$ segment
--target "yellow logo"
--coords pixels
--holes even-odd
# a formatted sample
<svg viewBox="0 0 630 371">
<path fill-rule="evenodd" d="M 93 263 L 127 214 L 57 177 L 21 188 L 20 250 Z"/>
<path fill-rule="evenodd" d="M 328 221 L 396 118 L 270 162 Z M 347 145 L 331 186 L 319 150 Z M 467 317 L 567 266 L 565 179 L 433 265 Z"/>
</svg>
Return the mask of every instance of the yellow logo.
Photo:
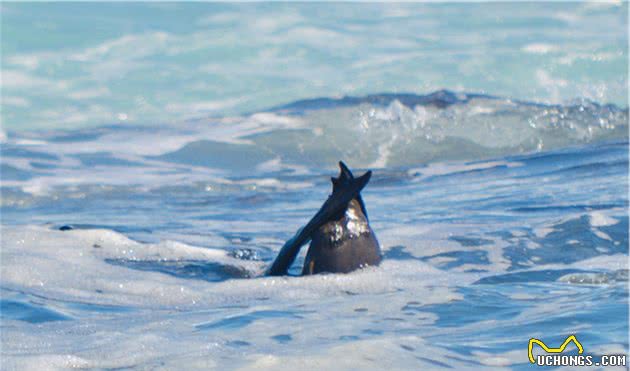
<svg viewBox="0 0 630 371">
<path fill-rule="evenodd" d="M 571 335 L 564 341 L 560 347 L 556 348 L 549 348 L 545 343 L 538 339 L 533 338 L 529 339 L 528 352 L 529 359 L 532 364 L 536 363 L 532 352 L 534 344 L 537 344 L 544 350 L 548 353 L 562 353 L 571 341 L 577 346 L 579 355 L 583 353 L 583 348 L 581 344 L 577 339 L 575 335 Z"/>
</svg>

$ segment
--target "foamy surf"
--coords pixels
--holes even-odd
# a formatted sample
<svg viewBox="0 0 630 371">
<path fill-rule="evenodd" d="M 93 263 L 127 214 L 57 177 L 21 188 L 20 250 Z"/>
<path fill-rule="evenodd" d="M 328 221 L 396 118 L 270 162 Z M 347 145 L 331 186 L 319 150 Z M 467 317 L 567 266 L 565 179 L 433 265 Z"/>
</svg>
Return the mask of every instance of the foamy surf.
<svg viewBox="0 0 630 371">
<path fill-rule="evenodd" d="M 628 214 L 627 3 L 527 3 L 415 4 L 267 4 L 3 3 L 1 160 L 0 325 L 2 369 L 365 369 L 531 369 L 526 342 L 533 337 L 555 347 L 572 333 L 591 355 L 628 353 Z M 361 194 L 384 255 L 383 264 L 351 273 L 300 277 L 305 247 L 286 277 L 262 276 L 286 240 L 313 215 L 328 195 L 339 159 L 356 169 L 373 169 L 373 178 Z"/>
</svg>

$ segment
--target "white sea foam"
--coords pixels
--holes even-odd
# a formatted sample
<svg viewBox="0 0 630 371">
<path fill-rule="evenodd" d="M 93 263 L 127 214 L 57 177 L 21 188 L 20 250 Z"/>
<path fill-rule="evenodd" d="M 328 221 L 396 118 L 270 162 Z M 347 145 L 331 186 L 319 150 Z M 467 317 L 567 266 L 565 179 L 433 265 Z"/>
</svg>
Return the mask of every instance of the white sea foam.
<svg viewBox="0 0 630 371">
<path fill-rule="evenodd" d="M 440 303 L 461 300 L 461 296 L 448 287 L 455 281 L 470 282 L 472 277 L 453 275 L 445 277 L 437 270 L 423 263 L 387 261 L 381 266 L 346 275 L 325 275 L 298 278 L 272 277 L 235 280 L 215 283 L 174 277 L 156 272 L 138 271 L 122 265 L 106 263 L 106 259 L 161 262 L 170 261 L 208 261 L 234 265 L 255 272 L 260 272 L 261 263 L 236 260 L 226 255 L 224 251 L 195 247 L 179 243 L 141 244 L 115 232 L 104 230 L 51 231 L 40 227 L 4 227 L 2 255 L 3 289 L 7 292 L 17 291 L 42 298 L 53 308 L 71 316 L 84 314 L 63 303 L 82 303 L 86 305 L 114 305 L 133 308 L 133 314 L 116 316 L 107 311 L 68 322 L 51 322 L 28 331 L 20 326 L 5 326 L 3 336 L 4 366 L 11 368 L 32 368 L 55 369 L 75 367 L 93 367 L 100 368 L 149 366 L 159 361 L 166 368 L 185 365 L 189 368 L 205 367 L 224 363 L 217 354 L 230 354 L 231 342 L 248 333 L 246 341 L 269 345 L 267 336 L 288 331 L 296 342 L 311 344 L 320 336 L 330 336 L 330 329 L 317 327 L 315 320 L 295 328 L 290 314 L 285 323 L 266 320 L 253 323 L 243 330 L 223 332 L 211 341 L 204 333 L 204 326 L 258 311 L 271 310 L 264 302 L 272 299 L 274 310 L 279 310 L 277 304 L 291 308 L 299 317 L 301 313 L 328 307 L 329 315 L 345 317 L 359 306 L 385 317 L 390 310 L 392 315 L 414 297 L 422 297 L 423 304 Z M 268 346 L 261 346 L 257 351 L 238 361 L 239 367 L 247 368 L 256 365 L 273 370 L 299 360 L 276 353 Z M 416 347 L 424 346 L 422 339 L 394 338 L 363 342 L 368 350 L 372 345 L 391 343 L 388 347 L 399 349 L 400 344 Z M 311 348 L 315 360 L 345 347 L 364 347 L 359 343 Z M 417 320 L 430 325 L 435 319 L 434 315 L 418 313 Z M 385 307 L 368 298 L 375 295 L 391 297 Z M 99 347 L 80 348 L 87 338 L 100 342 Z M 353 331 L 352 326 L 338 322 L 336 332 Z M 349 291 L 357 297 L 354 301 L 343 300 Z M 304 310 L 294 304 L 299 302 L 309 303 Z M 172 311 L 187 308 L 187 316 Z M 402 289 L 408 294 L 391 296 Z M 376 367 L 380 360 L 369 361 Z M 219 306 L 235 308 L 218 310 Z"/>
<path fill-rule="evenodd" d="M 518 162 L 494 161 L 485 161 L 487 162 L 469 163 L 465 164 L 457 163 L 434 163 L 422 168 L 415 168 L 408 170 L 408 174 L 413 175 L 421 174 L 420 180 L 427 177 L 434 176 L 438 176 L 456 173 L 460 173 L 479 170 L 484 170 L 499 167 L 509 167 L 507 168 L 523 166 L 523 164 Z"/>
<path fill-rule="evenodd" d="M 544 54 L 555 51 L 557 47 L 554 47 L 554 45 L 543 43 L 531 43 L 533 44 L 528 44 L 523 47 L 522 50 L 528 53 L 539 54 Z"/>
<path fill-rule="evenodd" d="M 296 295 L 319 296 L 350 291 L 368 293 L 390 292 L 401 285 L 407 286 L 405 275 L 413 274 L 435 275 L 438 271 L 427 265 L 410 262 L 388 261 L 380 268 L 349 275 L 320 276 L 291 279 L 285 278 L 264 278 L 228 281 L 210 286 L 206 282 L 177 278 L 158 273 L 139 271 L 107 263 L 108 258 L 140 262 L 186 261 L 204 261 L 232 265 L 255 275 L 261 273 L 264 267 L 258 262 L 243 261 L 227 256 L 224 250 L 215 250 L 190 246 L 175 242 L 165 242 L 158 244 L 141 244 L 113 231 L 99 230 L 52 231 L 39 227 L 19 228 L 3 227 L 2 272 L 4 287 L 13 288 L 27 288 L 33 292 L 51 299 L 147 307 L 206 305 L 226 304 L 239 297 L 243 299 L 272 295 L 280 297 L 292 297 Z M 456 298 L 458 295 L 446 295 L 445 298 Z M 82 280 L 75 280 L 79 275 Z"/>
<path fill-rule="evenodd" d="M 90 33 L 92 25 L 88 19 L 74 20 L 78 41 L 61 48 L 52 42 L 28 46 L 9 37 L 3 86 L 6 95 L 32 101 L 42 99 L 53 100 L 61 113 L 53 123 L 39 111 L 22 107 L 14 111 L 8 127 L 12 130 L 49 127 L 68 128 L 61 112 L 74 112 L 71 117 L 83 117 L 86 121 L 73 124 L 82 128 L 111 123 L 117 112 L 127 112 L 131 124 L 150 124 L 170 122 L 218 111 L 221 115 L 253 111 L 307 97 L 357 95 L 373 92 L 399 91 L 426 92 L 446 87 L 556 103 L 583 96 L 596 97 L 604 103 L 626 104 L 626 84 L 622 66 L 627 54 L 622 41 L 627 28 L 617 6 L 596 11 L 562 4 L 552 11 L 525 9 L 528 5 L 516 4 L 504 7 L 476 4 L 460 4 L 452 12 L 444 13 L 436 6 L 417 4 L 372 4 L 362 7 L 360 18 L 346 5 L 319 8 L 326 17 L 313 17 L 313 9 L 309 5 L 257 7 L 228 6 L 224 9 L 194 9 L 189 5 L 167 7 L 150 5 L 152 17 L 132 17 L 134 13 L 114 15 L 106 11 L 100 14 L 106 22 L 126 22 L 131 27 L 106 34 Z M 464 14 L 492 25 L 499 18 L 519 19 L 523 23 L 535 18 L 553 20 L 513 33 L 509 22 L 497 26 L 505 32 L 470 34 L 470 25 L 449 21 Z M 3 12 L 24 33 L 35 32 L 15 14 L 34 18 L 36 12 L 20 9 L 28 5 L 4 5 Z M 57 9 L 50 14 L 50 24 L 43 37 L 60 40 L 68 30 L 62 26 L 66 10 Z M 185 28 L 155 28 L 149 19 L 172 19 L 175 13 Z M 507 52 L 525 62 L 497 70 L 495 61 L 503 59 Z M 557 36 L 552 43 L 539 39 L 537 32 L 554 32 Z M 104 111 L 89 110 L 90 105 L 98 103 L 108 108 Z M 604 86 L 596 96 L 590 92 L 593 86 Z M 565 78 L 552 74 L 562 66 Z M 109 86 L 112 94 L 102 94 L 103 85 Z M 540 65 L 548 66 L 546 71 L 537 70 Z M 583 61 L 594 68 L 582 68 Z M 597 30 L 598 39 L 594 39 L 592 30 Z M 319 63 L 324 55 L 329 63 Z M 239 104 L 222 104 L 236 100 Z"/>
<path fill-rule="evenodd" d="M 591 226 L 596 227 L 600 227 L 611 226 L 616 224 L 620 221 L 612 217 L 608 216 L 601 212 L 598 212 L 594 211 L 589 214 L 590 222 Z"/>
<path fill-rule="evenodd" d="M 627 313 L 627 139 L 627 5 L 553 4 L 548 7 L 524 4 L 455 4 L 447 6 L 424 4 L 360 4 L 330 4 L 153 4 L 101 5 L 1 3 L 3 21 L 24 39 L 4 38 L 2 150 L 2 220 L 8 224 L 1 231 L 2 369 L 352 369 L 436 369 L 521 368 L 527 363 L 523 346 L 529 338 L 571 333 L 595 341 L 586 348 L 594 354 L 626 352 Z M 289 235 L 312 216 L 330 191 L 328 179 L 340 158 L 353 168 L 374 167 L 374 178 L 362 194 L 385 257 L 383 265 L 352 273 L 297 277 L 258 276 Z M 130 26 L 108 28 L 109 33 L 94 33 L 93 17 L 67 17 L 79 6 L 94 9 L 102 24 Z M 406 91 L 440 98 L 421 106 L 408 103 L 428 98 L 404 94 L 390 100 L 385 93 Z M 26 224 L 38 223 L 79 228 L 65 232 Z M 469 95 L 460 92 L 482 92 L 504 98 Z M 513 27 L 537 19 L 539 27 Z M 346 95 L 361 97 L 376 94 L 355 104 Z M 496 66 L 507 57 L 522 62 Z M 536 36 L 552 31 L 553 42 Z M 294 101 L 286 110 L 268 108 Z M 470 20 L 482 31 L 472 34 Z"/>
</svg>

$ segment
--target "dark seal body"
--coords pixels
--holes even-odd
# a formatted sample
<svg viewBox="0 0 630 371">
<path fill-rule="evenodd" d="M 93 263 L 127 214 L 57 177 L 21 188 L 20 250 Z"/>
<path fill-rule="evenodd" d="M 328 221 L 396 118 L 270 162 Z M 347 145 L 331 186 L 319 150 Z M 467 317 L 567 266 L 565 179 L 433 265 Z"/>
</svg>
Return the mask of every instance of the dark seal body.
<svg viewBox="0 0 630 371">
<path fill-rule="evenodd" d="M 381 260 L 379 244 L 369 224 L 369 218 L 360 192 L 370 180 L 371 170 L 356 178 L 344 163 L 340 161 L 340 175 L 336 178 L 331 178 L 333 185 L 333 191 L 313 218 L 282 246 L 276 258 L 265 274 L 273 276 L 280 276 L 288 274 L 289 269 L 295 260 L 302 246 L 310 240 L 311 242 L 302 271 L 303 276 L 325 272 L 334 273 L 346 273 L 371 265 L 378 265 Z"/>
<path fill-rule="evenodd" d="M 337 219 L 329 221 L 318 229 L 313 234 L 302 272 L 303 276 L 325 272 L 338 273 L 347 273 L 368 266 L 378 265 L 381 260 L 380 247 L 358 200 L 353 198 L 343 214 L 339 215 Z"/>
</svg>

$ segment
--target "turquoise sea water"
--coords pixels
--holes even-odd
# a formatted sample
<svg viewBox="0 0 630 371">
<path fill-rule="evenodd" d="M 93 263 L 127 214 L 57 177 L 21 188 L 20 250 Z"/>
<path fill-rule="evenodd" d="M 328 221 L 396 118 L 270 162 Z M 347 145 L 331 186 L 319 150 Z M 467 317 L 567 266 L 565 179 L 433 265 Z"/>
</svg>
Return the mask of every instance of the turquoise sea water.
<svg viewBox="0 0 630 371">
<path fill-rule="evenodd" d="M 71 128 L 119 123 L 152 125 L 195 117 L 251 112 L 300 99 L 389 92 L 428 93 L 439 89 L 483 93 L 547 103 L 563 103 L 582 98 L 627 106 L 628 12 L 627 3 L 488 3 L 464 4 L 199 4 L 77 3 L 2 4 L 3 127 L 8 131 L 41 128 Z"/>
<path fill-rule="evenodd" d="M 589 355 L 628 354 L 628 3 L 334 4 L 2 3 L 2 66 L 0 328 L 2 369 L 307 369 L 532 369 L 527 352 L 528 339 L 539 338 L 554 348 L 574 334 Z M 374 175 L 362 195 L 385 258 L 381 265 L 356 272 L 305 277 L 265 277 L 261 275 L 286 240 L 315 213 L 329 193 L 339 159 L 358 171 L 372 168 Z M 291 272 L 300 272 L 302 253 Z"/>
</svg>

